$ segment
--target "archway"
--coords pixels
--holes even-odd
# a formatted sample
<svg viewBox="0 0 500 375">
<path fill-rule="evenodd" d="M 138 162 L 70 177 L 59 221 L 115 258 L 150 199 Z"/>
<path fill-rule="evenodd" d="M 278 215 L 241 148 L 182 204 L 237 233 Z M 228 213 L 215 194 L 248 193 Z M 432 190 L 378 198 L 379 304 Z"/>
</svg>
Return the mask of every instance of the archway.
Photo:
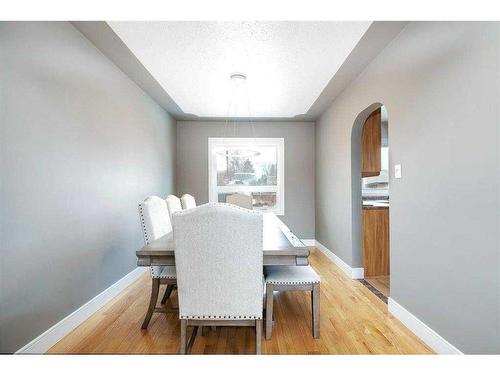
<svg viewBox="0 0 500 375">
<path fill-rule="evenodd" d="M 354 122 L 351 134 L 351 186 L 352 230 L 353 267 L 363 267 L 366 278 L 370 276 L 388 274 L 389 260 L 389 239 L 388 180 L 389 169 L 388 164 L 388 121 L 387 110 L 381 102 L 375 102 L 359 113 Z M 380 163 L 379 173 L 368 174 L 369 177 L 362 178 L 362 143 L 363 129 L 367 120 L 378 111 L 381 136 L 379 153 L 378 157 L 382 159 Z M 374 248 L 383 255 L 375 254 L 384 258 L 381 263 L 386 264 L 387 272 L 374 272 L 372 263 L 367 255 L 371 255 Z M 388 277 L 380 280 L 380 284 L 378 289 L 364 283 L 377 294 L 382 294 L 382 299 L 386 300 L 389 293 Z M 372 231 L 372 227 L 366 224 L 380 219 L 384 220 L 382 233 L 378 228 L 371 232 L 363 231 L 363 219 L 367 228 Z M 376 237 L 374 241 L 366 242 L 369 234 Z M 371 249 L 364 253 L 363 238 L 365 239 L 365 247 Z M 379 229 L 379 221 L 374 222 Z M 386 244 L 377 242 L 382 239 Z M 374 211 L 365 211 L 372 208 Z M 371 283 L 371 278 L 367 279 Z M 383 285 L 387 283 L 387 288 Z"/>
</svg>

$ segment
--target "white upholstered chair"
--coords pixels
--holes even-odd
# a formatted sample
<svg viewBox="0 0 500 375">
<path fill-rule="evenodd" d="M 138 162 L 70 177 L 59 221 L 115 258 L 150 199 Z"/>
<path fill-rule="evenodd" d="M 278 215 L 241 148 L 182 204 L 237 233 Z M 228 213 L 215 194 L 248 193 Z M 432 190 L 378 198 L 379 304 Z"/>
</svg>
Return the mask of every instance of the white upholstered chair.
<svg viewBox="0 0 500 375">
<path fill-rule="evenodd" d="M 267 340 L 271 339 L 273 322 L 273 291 L 281 291 L 302 290 L 311 291 L 312 317 L 312 332 L 314 338 L 319 338 L 320 332 L 319 318 L 320 310 L 320 277 L 311 266 L 267 266 L 264 268 L 266 288 L 266 330 L 265 335 Z"/>
<path fill-rule="evenodd" d="M 181 201 L 182 209 L 190 209 L 196 207 L 196 203 L 195 199 L 192 195 L 188 194 L 184 194 L 180 199 Z"/>
<path fill-rule="evenodd" d="M 247 325 L 256 327 L 256 352 L 260 355 L 262 328 L 263 302 L 263 221 L 261 213 L 221 203 L 208 203 L 186 211 L 176 212 L 172 219 L 173 227 L 179 303 L 179 317 L 181 321 L 181 338 L 180 353 L 185 354 L 189 349 L 198 329 L 204 326 L 238 326 Z M 187 330 L 189 326 L 195 327 L 188 341 Z"/>
<path fill-rule="evenodd" d="M 140 220 L 144 238 L 145 244 L 149 244 L 154 240 L 172 231 L 171 223 L 166 203 L 162 198 L 155 196 L 150 196 L 143 202 L 138 205 Z M 163 298 L 160 304 L 165 304 L 176 284 L 176 271 L 175 266 L 151 266 L 152 287 L 149 307 L 142 325 L 142 329 L 146 329 L 154 312 L 172 312 L 177 310 L 156 307 L 160 285 L 165 283 L 167 287 Z"/>
<path fill-rule="evenodd" d="M 170 219 L 171 219 L 174 212 L 181 211 L 182 209 L 181 201 L 177 196 L 173 195 L 168 195 L 165 201 L 166 201 L 167 206 Z"/>
<path fill-rule="evenodd" d="M 229 195 L 226 198 L 226 203 L 235 205 L 244 208 L 252 210 L 253 206 L 252 197 L 251 195 L 236 193 L 235 194 Z"/>
</svg>

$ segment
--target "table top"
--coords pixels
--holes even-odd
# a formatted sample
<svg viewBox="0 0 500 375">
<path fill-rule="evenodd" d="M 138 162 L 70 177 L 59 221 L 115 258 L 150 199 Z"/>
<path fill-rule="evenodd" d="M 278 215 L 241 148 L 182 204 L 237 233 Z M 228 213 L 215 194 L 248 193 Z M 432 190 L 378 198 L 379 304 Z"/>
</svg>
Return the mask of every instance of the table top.
<svg viewBox="0 0 500 375">
<path fill-rule="evenodd" d="M 275 214 L 269 213 L 264 213 L 263 218 L 263 252 L 264 257 L 290 256 L 301 257 L 308 257 L 309 250 L 298 237 L 295 236 L 290 230 Z M 158 257 L 174 257 L 174 245 L 173 236 L 172 232 L 157 239 L 136 252 L 137 258 Z"/>
</svg>

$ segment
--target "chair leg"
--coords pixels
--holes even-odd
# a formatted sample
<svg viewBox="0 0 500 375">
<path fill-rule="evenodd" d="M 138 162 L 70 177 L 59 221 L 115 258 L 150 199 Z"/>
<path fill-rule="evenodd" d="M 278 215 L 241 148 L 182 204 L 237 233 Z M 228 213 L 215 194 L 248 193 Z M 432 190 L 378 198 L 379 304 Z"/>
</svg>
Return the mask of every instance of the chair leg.
<svg viewBox="0 0 500 375">
<path fill-rule="evenodd" d="M 262 320 L 256 320 L 256 354 L 259 355 L 261 354 L 261 350 L 262 332 Z"/>
<path fill-rule="evenodd" d="M 181 319 L 180 322 L 181 326 L 180 345 L 179 354 L 186 354 L 187 348 L 187 320 L 185 319 Z"/>
<path fill-rule="evenodd" d="M 171 294 L 174 288 L 174 285 L 172 284 L 168 284 L 167 287 L 163 297 L 161 301 L 162 306 L 164 304 L 165 304 L 170 297 Z"/>
<path fill-rule="evenodd" d="M 273 319 L 273 285 L 271 284 L 266 284 L 266 319 L 265 336 L 266 340 L 270 340 L 272 335 Z"/>
<path fill-rule="evenodd" d="M 160 283 L 160 282 L 159 278 L 153 278 L 152 281 L 152 287 L 150 301 L 149 307 L 145 317 L 141 328 L 143 329 L 147 329 L 149 323 L 153 313 L 156 306 L 159 291 Z"/>
<path fill-rule="evenodd" d="M 311 292 L 312 314 L 312 331 L 314 339 L 318 339 L 320 335 L 320 285 L 319 283 L 313 284 L 313 288 Z"/>
</svg>

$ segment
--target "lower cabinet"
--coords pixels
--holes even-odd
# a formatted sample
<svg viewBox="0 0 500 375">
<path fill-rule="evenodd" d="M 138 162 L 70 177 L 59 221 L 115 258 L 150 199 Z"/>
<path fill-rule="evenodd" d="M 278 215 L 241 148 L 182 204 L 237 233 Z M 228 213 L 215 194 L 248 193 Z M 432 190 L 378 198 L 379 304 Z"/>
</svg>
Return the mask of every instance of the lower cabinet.
<svg viewBox="0 0 500 375">
<path fill-rule="evenodd" d="M 384 276 L 389 275 L 389 207 L 374 207 L 372 208 L 363 208 L 362 213 L 363 237 L 363 257 L 364 277 L 377 276 Z"/>
</svg>

